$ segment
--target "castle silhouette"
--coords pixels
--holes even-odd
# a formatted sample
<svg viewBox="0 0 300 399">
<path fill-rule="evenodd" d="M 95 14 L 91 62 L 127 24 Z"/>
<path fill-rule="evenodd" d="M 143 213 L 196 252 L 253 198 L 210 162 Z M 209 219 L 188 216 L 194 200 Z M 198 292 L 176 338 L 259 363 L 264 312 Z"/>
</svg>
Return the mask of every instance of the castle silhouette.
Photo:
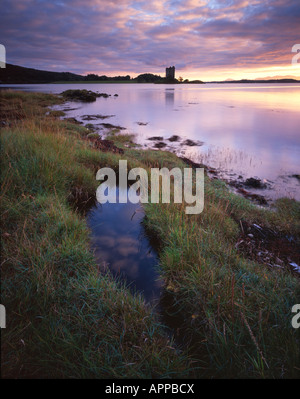
<svg viewBox="0 0 300 399">
<path fill-rule="evenodd" d="M 171 66 L 173 67 L 166 68 L 166 78 L 169 79 L 174 80 L 175 78 L 175 66 Z"/>
</svg>

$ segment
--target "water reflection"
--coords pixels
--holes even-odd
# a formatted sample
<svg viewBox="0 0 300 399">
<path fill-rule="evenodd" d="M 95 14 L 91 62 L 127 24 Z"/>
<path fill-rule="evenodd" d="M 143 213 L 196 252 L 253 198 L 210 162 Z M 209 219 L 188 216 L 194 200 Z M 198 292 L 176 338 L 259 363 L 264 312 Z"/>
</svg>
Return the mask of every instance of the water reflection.
<svg viewBox="0 0 300 399">
<path fill-rule="evenodd" d="M 91 232 L 91 243 L 97 259 L 100 265 L 107 265 L 114 275 L 121 275 L 133 290 L 141 291 L 147 301 L 152 302 L 159 298 L 162 283 L 156 270 L 158 262 L 157 254 L 150 244 L 150 241 L 144 228 L 142 222 L 144 215 L 142 207 L 138 204 L 133 204 L 129 203 L 123 204 L 115 203 L 117 204 L 107 203 L 102 205 L 98 203 L 95 207 L 91 209 L 87 215 L 87 222 Z"/>
<path fill-rule="evenodd" d="M 171 108 L 174 106 L 174 99 L 175 89 L 171 89 L 167 88 L 165 90 L 165 101 L 166 107 Z"/>
</svg>

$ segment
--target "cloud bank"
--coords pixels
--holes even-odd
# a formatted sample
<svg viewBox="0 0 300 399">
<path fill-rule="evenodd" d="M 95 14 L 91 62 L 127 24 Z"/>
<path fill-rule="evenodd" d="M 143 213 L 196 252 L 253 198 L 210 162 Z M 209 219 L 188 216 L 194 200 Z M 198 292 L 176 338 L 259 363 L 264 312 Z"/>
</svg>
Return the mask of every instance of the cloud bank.
<svg viewBox="0 0 300 399">
<path fill-rule="evenodd" d="M 300 43 L 300 0 L 267 0 L 263 1 L 229 0 L 222 1 L 214 0 L 152 0 L 63 0 L 59 1 L 31 0 L 2 0 L 1 4 L 0 42 L 5 45 L 7 53 L 7 62 L 20 65 L 42 69 L 80 73 L 119 74 L 136 74 L 146 72 L 163 74 L 165 66 L 174 65 L 184 75 L 191 73 L 206 74 L 210 72 L 212 77 L 219 70 L 252 69 L 284 68 L 291 64 L 291 48 L 296 43 Z"/>
</svg>

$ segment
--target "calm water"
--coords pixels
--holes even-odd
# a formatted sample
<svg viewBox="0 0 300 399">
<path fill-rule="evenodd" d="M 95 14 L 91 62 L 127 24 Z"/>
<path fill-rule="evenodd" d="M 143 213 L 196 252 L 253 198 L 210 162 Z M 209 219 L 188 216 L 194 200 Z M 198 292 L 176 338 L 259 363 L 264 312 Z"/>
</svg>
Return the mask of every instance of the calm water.
<svg viewBox="0 0 300 399">
<path fill-rule="evenodd" d="M 82 88 L 112 94 L 110 98 L 98 98 L 96 102 L 87 104 L 77 103 L 69 103 L 70 107 L 78 109 L 68 112 L 68 116 L 73 116 L 79 119 L 84 115 L 91 114 L 115 115 L 107 120 L 89 121 L 84 123 L 99 123 L 104 122 L 124 126 L 128 132 L 136 134 L 136 141 L 144 145 L 154 145 L 147 138 L 154 136 L 162 136 L 168 145 L 168 149 L 222 170 L 224 176 L 234 178 L 241 174 L 244 178 L 254 176 L 270 181 L 270 190 L 264 191 L 272 198 L 286 196 L 300 200 L 300 182 L 292 174 L 300 174 L 300 85 L 286 84 L 230 84 L 182 85 L 178 86 L 146 84 L 46 84 L 42 85 L 14 85 L 23 90 L 38 91 L 59 93 L 67 89 Z M 205 144 L 198 147 L 188 147 L 178 143 L 170 143 L 166 139 L 173 135 L 177 135 L 184 139 L 199 140 Z M 138 122 L 145 124 L 140 126 Z"/>
<path fill-rule="evenodd" d="M 151 302 L 159 300 L 162 284 L 157 270 L 158 260 L 157 254 L 151 245 L 149 238 L 143 226 L 142 221 L 144 217 L 144 211 L 140 204 L 132 204 L 128 202 L 124 204 L 118 203 L 114 204 L 110 203 L 102 204 L 98 203 L 95 207 L 91 209 L 87 215 L 87 222 L 91 232 L 91 244 L 100 267 L 109 267 L 113 274 L 119 276 L 129 284 L 133 291 L 137 291 L 142 292 L 145 300 Z"/>
</svg>

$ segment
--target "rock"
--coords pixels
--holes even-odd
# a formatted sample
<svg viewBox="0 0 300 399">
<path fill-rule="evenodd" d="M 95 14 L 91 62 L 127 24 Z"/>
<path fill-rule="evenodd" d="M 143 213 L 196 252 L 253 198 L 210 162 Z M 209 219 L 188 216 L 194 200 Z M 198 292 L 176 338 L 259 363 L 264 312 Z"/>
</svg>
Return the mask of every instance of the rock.
<svg viewBox="0 0 300 399">
<path fill-rule="evenodd" d="M 168 137 L 168 141 L 173 142 L 178 142 L 180 139 L 181 138 L 177 135 L 172 135 L 169 139 Z"/>
<path fill-rule="evenodd" d="M 263 189 L 267 187 L 268 186 L 259 179 L 257 179 L 252 177 L 247 179 L 246 180 L 244 184 L 245 186 L 255 188 Z"/>
<path fill-rule="evenodd" d="M 87 120 L 87 121 L 91 120 L 104 119 L 110 118 L 116 115 L 101 115 L 97 114 L 95 115 L 84 115 L 82 116 L 82 120 Z"/>
<path fill-rule="evenodd" d="M 200 141 L 196 141 L 198 142 L 188 139 L 184 141 L 183 144 L 183 145 L 190 146 L 202 146 L 204 143 Z"/>
<path fill-rule="evenodd" d="M 299 180 L 300 180 L 300 174 L 294 174 L 290 176 L 294 178 L 295 178 Z"/>
<path fill-rule="evenodd" d="M 298 265 L 294 262 L 290 262 L 289 265 L 293 267 L 294 271 L 300 272 L 300 266 Z"/>
<path fill-rule="evenodd" d="M 97 93 L 89 90 L 83 89 L 84 90 L 74 89 L 70 89 L 60 93 L 66 100 L 78 101 L 85 102 L 94 102 L 99 97 L 105 97 L 105 98 L 109 97 L 109 95 L 105 93 Z"/>
<path fill-rule="evenodd" d="M 108 123 L 102 123 L 99 125 L 101 125 L 106 128 L 109 129 L 115 129 L 122 130 L 126 130 L 126 128 L 124 127 L 119 126 Z"/>
<path fill-rule="evenodd" d="M 157 148 L 162 148 L 166 147 L 166 143 L 162 142 L 157 142 L 159 143 L 155 143 L 154 147 Z"/>
<path fill-rule="evenodd" d="M 227 184 L 231 186 L 242 190 L 241 186 L 241 182 L 239 182 L 235 180 L 225 180 Z"/>
<path fill-rule="evenodd" d="M 71 108 L 67 107 L 61 110 L 64 111 L 71 111 L 79 109 L 77 108 Z"/>
<path fill-rule="evenodd" d="M 257 229 L 262 230 L 262 227 L 258 226 L 260 225 L 254 224 L 253 223 L 253 227 Z"/>
<path fill-rule="evenodd" d="M 164 138 L 160 136 L 154 136 L 149 138 L 148 139 L 148 140 L 157 141 L 163 140 Z"/>
</svg>

